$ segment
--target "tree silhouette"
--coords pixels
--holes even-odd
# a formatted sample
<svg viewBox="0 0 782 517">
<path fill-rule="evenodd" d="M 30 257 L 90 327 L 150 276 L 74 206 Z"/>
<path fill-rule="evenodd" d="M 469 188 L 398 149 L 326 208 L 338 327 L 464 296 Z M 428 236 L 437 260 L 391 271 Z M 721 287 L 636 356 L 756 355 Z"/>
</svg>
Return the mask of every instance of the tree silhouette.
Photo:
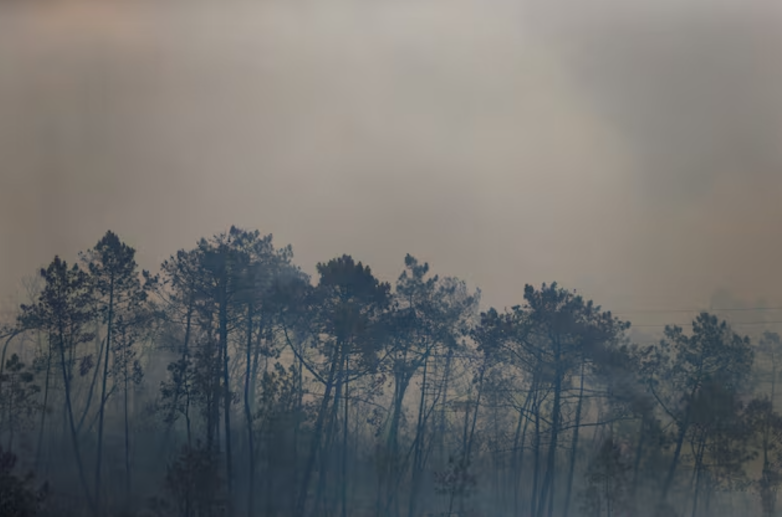
<svg viewBox="0 0 782 517">
<path fill-rule="evenodd" d="M 750 337 L 736 333 L 727 322 L 705 312 L 694 318 L 691 331 L 669 325 L 659 341 L 628 333 L 630 324 L 558 283 L 525 287 L 518 305 L 502 310 L 480 306 L 480 290 L 470 291 L 463 280 L 432 274 L 429 265 L 408 254 L 393 286 L 377 278 L 369 267 L 346 254 L 318 264 L 315 284 L 294 262 L 291 246 L 275 248 L 271 235 L 233 227 L 173 254 L 155 274 L 138 270 L 134 249 L 109 231 L 72 266 L 58 256 L 40 274 L 40 288 L 31 289 L 32 303 L 21 305 L 15 326 L 0 328 L 0 438 L 4 447 L 0 488 L 2 515 L 140 515 L 229 516 L 417 517 L 421 515 L 528 515 L 536 517 L 605 516 L 683 515 L 705 517 L 725 512 L 772 517 L 782 479 L 782 422 L 775 406 L 779 337 L 768 331 Z M 17 462 L 22 470 L 32 467 L 54 487 L 45 502 L 29 478 L 11 472 Z"/>
<path fill-rule="evenodd" d="M 40 273 L 45 282 L 45 286 L 36 305 L 22 305 L 19 320 L 22 327 L 28 329 L 39 329 L 45 332 L 59 353 L 60 368 L 65 394 L 65 403 L 73 450 L 79 478 L 87 501 L 93 513 L 97 514 L 98 509 L 88 487 L 74 416 L 72 389 L 72 378 L 77 346 L 92 340 L 93 335 L 84 328 L 95 319 L 95 311 L 93 302 L 93 285 L 88 274 L 75 265 L 69 268 L 66 262 L 56 257 L 47 269 L 42 269 Z M 82 358 L 82 365 L 86 365 L 85 358 Z"/>
</svg>

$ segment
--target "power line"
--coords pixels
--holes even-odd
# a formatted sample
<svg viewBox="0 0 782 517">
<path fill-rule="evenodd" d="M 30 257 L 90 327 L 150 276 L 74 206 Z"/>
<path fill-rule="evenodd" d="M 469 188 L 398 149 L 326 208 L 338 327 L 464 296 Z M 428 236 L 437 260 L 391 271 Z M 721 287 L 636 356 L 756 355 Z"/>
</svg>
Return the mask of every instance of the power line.
<svg viewBox="0 0 782 517">
<path fill-rule="evenodd" d="M 612 311 L 612 314 L 619 315 L 663 314 L 674 313 L 688 313 L 692 314 L 699 313 L 719 313 L 777 311 L 782 311 L 782 307 L 757 307 L 753 308 L 735 308 L 713 309 L 660 309 Z M 659 328 L 669 326 L 675 326 L 684 327 L 689 326 L 692 322 L 684 323 L 670 323 L 648 324 L 631 324 L 635 328 Z M 782 324 L 782 320 L 778 320 L 738 322 L 729 322 L 732 326 L 747 325 L 767 325 Z"/>
<path fill-rule="evenodd" d="M 689 313 L 692 314 L 705 312 L 710 313 L 776 311 L 782 311 L 782 307 L 757 307 L 753 308 L 694 309 L 642 309 L 630 310 L 610 311 L 614 315 L 627 315 Z M 682 327 L 690 325 L 691 322 L 683 323 L 636 324 L 631 325 L 635 328 L 657 328 L 676 325 Z M 732 326 L 743 325 L 755 325 L 782 324 L 782 320 L 770 320 L 768 321 L 730 322 Z M 15 319 L 16 312 L 12 310 L 0 310 L 0 319 Z"/>
<path fill-rule="evenodd" d="M 656 313 L 677 313 L 724 312 L 740 312 L 763 311 L 782 311 L 782 307 L 759 307 L 755 308 L 736 308 L 714 309 L 651 309 L 645 310 L 643 309 L 637 310 L 610 311 L 614 314 L 633 314 Z"/>
<path fill-rule="evenodd" d="M 728 322 L 731 326 L 746 325 L 761 325 L 782 324 L 782 320 L 771 320 L 767 321 L 738 322 Z M 675 326 L 684 327 L 692 323 L 690 321 L 685 323 L 678 323 L 656 324 L 632 324 L 631 328 L 634 327 L 636 328 L 641 327 L 656 327 Z"/>
</svg>

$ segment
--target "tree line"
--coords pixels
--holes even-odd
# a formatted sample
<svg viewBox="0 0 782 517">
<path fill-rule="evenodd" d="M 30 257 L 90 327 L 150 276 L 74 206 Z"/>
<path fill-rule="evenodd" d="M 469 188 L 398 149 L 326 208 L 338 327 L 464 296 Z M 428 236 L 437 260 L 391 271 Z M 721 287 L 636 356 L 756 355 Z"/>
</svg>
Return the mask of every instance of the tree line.
<svg viewBox="0 0 782 517">
<path fill-rule="evenodd" d="M 629 336 L 630 323 L 556 283 L 525 287 L 519 306 L 481 311 L 479 294 L 457 278 L 434 275 L 428 265 L 407 254 L 394 285 L 377 279 L 370 268 L 347 254 L 319 264 L 313 280 L 294 263 L 292 247 L 275 247 L 271 236 L 234 227 L 169 257 L 154 274 L 138 268 L 134 249 L 110 231 L 72 264 L 57 256 L 29 285 L 30 302 L 20 305 L 16 321 L 3 327 L 0 366 L 0 515 L 93 515 L 360 517 L 478 516 L 551 517 L 706 516 L 741 513 L 776 516 L 776 493 L 782 481 L 782 417 L 776 410 L 777 363 L 782 346 L 779 335 L 767 332 L 752 339 L 734 332 L 726 321 L 704 311 L 688 329 L 669 325 L 658 342 L 634 342 Z"/>
</svg>

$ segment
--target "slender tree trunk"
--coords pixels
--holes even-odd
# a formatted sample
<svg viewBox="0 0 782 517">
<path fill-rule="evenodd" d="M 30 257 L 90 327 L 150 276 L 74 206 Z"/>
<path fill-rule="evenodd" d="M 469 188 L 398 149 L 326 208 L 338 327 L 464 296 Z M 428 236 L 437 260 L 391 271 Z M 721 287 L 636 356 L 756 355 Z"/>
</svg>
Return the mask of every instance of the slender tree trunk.
<svg viewBox="0 0 782 517">
<path fill-rule="evenodd" d="M 555 486 L 552 482 L 552 486 L 549 492 L 549 498 L 548 502 L 549 512 L 550 516 L 552 514 L 554 505 L 554 500 Z"/>
<path fill-rule="evenodd" d="M 697 513 L 699 500 L 703 466 L 703 459 L 707 437 L 705 432 L 703 432 L 699 440 L 697 454 L 696 454 L 695 477 L 695 482 L 693 500 L 693 507 L 691 517 L 696 517 Z"/>
<path fill-rule="evenodd" d="M 492 413 L 494 437 L 493 435 L 494 451 L 492 454 L 493 471 L 493 491 L 492 498 L 498 503 L 498 508 L 503 511 L 507 509 L 506 492 L 503 488 L 506 484 L 507 470 L 505 467 L 504 455 L 501 454 L 500 449 L 501 438 L 499 412 L 499 405 L 495 403 Z"/>
<path fill-rule="evenodd" d="M 9 431 L 8 440 L 6 450 L 11 451 L 13 447 L 14 429 L 14 398 L 14 389 L 19 389 L 14 386 L 15 383 L 12 382 L 11 391 L 12 389 L 11 395 L 8 399 L 8 409 Z"/>
<path fill-rule="evenodd" d="M 267 418 L 266 430 L 267 428 L 266 435 L 267 436 L 265 444 L 267 450 L 266 459 L 267 471 L 264 477 L 265 503 L 265 509 L 266 515 L 274 515 L 274 500 L 275 498 L 273 492 L 272 477 L 275 473 L 271 469 L 271 461 L 268 452 L 270 448 L 269 441 L 269 436 L 272 432 L 272 428 L 268 425 L 269 420 Z M 263 371 L 264 379 L 267 375 L 269 370 L 269 361 L 268 357 L 264 357 L 264 366 Z"/>
<path fill-rule="evenodd" d="M 531 497 L 531 505 L 530 515 L 533 516 L 537 515 L 538 497 L 538 488 L 540 477 L 540 455 L 541 443 L 540 420 L 540 402 L 538 399 L 539 395 L 537 392 L 535 395 L 534 409 L 535 429 L 534 452 L 534 458 L 533 479 Z"/>
<path fill-rule="evenodd" d="M 186 430 L 186 438 L 189 450 L 192 448 L 191 418 L 190 415 L 190 398 L 191 397 L 187 396 L 184 415 L 185 416 Z"/>
<path fill-rule="evenodd" d="M 186 435 L 188 450 L 192 450 L 193 444 L 192 444 L 191 421 L 190 413 L 191 399 L 189 381 L 190 372 L 189 360 L 189 345 L 190 328 L 192 311 L 188 309 L 187 322 L 184 344 L 182 353 L 183 369 L 183 377 L 180 382 L 186 383 L 185 396 L 185 403 L 184 412 L 186 428 Z M 180 389 L 178 388 L 175 393 L 174 400 L 175 402 L 172 411 L 176 411 Z M 166 427 L 166 438 L 170 434 L 171 425 Z"/>
<path fill-rule="evenodd" d="M 77 465 L 77 471 L 85 496 L 93 514 L 97 517 L 100 517 L 98 509 L 90 493 L 84 470 L 74 418 L 71 396 L 71 389 L 65 352 L 65 348 L 66 344 L 64 336 L 64 332 L 61 322 L 60 326 L 59 337 L 60 361 L 64 384 L 66 402 L 65 406 L 70 427 L 70 432 L 74 454 Z"/>
<path fill-rule="evenodd" d="M 345 366 L 346 375 L 343 402 L 344 407 L 343 422 L 342 466 L 341 501 L 341 517 L 347 517 L 347 496 L 348 478 L 347 473 L 348 451 L 349 408 L 349 357 L 346 357 Z"/>
<path fill-rule="evenodd" d="M 408 375 L 406 362 L 403 358 L 404 366 L 399 367 L 400 371 L 396 372 L 394 387 L 393 405 L 386 445 L 387 463 L 381 471 L 381 488 L 378 492 L 377 511 L 379 516 L 381 511 L 381 501 L 384 501 L 383 508 L 390 508 L 397 496 L 395 487 L 400 483 L 398 478 L 401 474 L 399 469 L 398 432 L 404 396 L 410 379 Z"/>
<path fill-rule="evenodd" d="M 360 428 L 361 418 L 358 416 L 362 414 L 358 404 L 353 404 L 354 421 L 352 438 L 353 446 L 353 459 L 351 465 L 351 474 L 356 481 L 352 484 L 350 496 L 351 501 L 359 501 L 357 496 L 358 492 L 366 487 L 360 481 L 362 478 L 361 465 L 357 460 L 360 456 L 359 447 L 360 449 Z"/>
<path fill-rule="evenodd" d="M 562 372 L 558 371 L 556 374 L 554 392 L 554 400 L 552 410 L 552 419 L 551 440 L 549 446 L 547 458 L 546 472 L 543 483 L 537 517 L 543 517 L 546 506 L 549 491 L 553 490 L 556 453 L 558 443 L 559 429 L 562 377 Z M 558 369 L 560 368 L 559 363 L 560 359 L 558 351 L 555 359 Z M 548 517 L 552 517 L 553 513 L 553 506 L 549 506 Z"/>
<path fill-rule="evenodd" d="M 207 449 L 213 454 L 217 454 L 219 447 L 219 436 L 216 436 L 219 428 L 219 412 L 217 407 L 219 387 L 216 378 L 219 378 L 214 364 L 219 362 L 221 355 L 217 354 L 214 345 L 213 336 L 209 336 L 207 345 L 206 346 L 207 350 L 204 359 L 208 362 L 205 366 L 205 371 L 208 372 L 205 399 L 206 440 Z"/>
<path fill-rule="evenodd" d="M 523 465 L 525 444 L 527 431 L 530 420 L 529 415 L 525 415 L 530 404 L 537 389 L 537 381 L 533 381 L 521 411 L 520 410 L 516 431 L 514 435 L 514 447 L 512 461 L 512 471 L 513 513 L 514 516 L 518 516 L 520 511 L 520 506 L 519 495 L 521 491 L 520 483 L 521 471 Z M 522 419 L 524 423 L 521 435 L 521 439 L 519 442 L 519 431 L 522 425 Z"/>
<path fill-rule="evenodd" d="M 424 413 L 426 401 L 427 378 L 428 364 L 428 357 L 424 359 L 423 370 L 423 374 L 416 429 L 416 434 L 414 448 L 414 456 L 413 460 L 411 490 L 408 503 L 408 517 L 414 517 L 421 479 L 422 467 L 421 462 L 425 429 L 424 428 Z"/>
<path fill-rule="evenodd" d="M 520 410 L 514 432 L 513 444 L 511 453 L 510 470 L 509 482 L 507 483 L 506 490 L 510 490 L 513 499 L 512 510 L 512 516 L 518 515 L 518 505 L 519 501 L 518 494 L 518 480 L 519 476 L 518 471 L 518 462 L 521 431 L 524 419 L 524 410 L 526 407 L 526 402 Z M 527 394 L 527 400 L 529 400 L 531 391 Z"/>
<path fill-rule="evenodd" d="M 130 452 L 129 410 L 129 373 L 128 368 L 129 358 L 129 349 L 126 349 L 123 361 L 124 377 L 124 398 L 123 402 L 124 424 L 124 452 L 126 479 L 126 484 L 125 488 L 126 494 L 126 504 L 130 503 L 132 483 L 131 473 Z M 123 344 L 127 345 L 125 329 L 122 329 L 123 340 Z"/>
<path fill-rule="evenodd" d="M 483 384 L 485 372 L 485 365 L 482 365 L 480 370 L 475 405 L 472 420 L 466 446 L 465 460 L 469 464 L 471 460 L 471 453 L 475 435 L 476 424 L 483 392 Z"/>
<path fill-rule="evenodd" d="M 38 436 L 38 441 L 36 451 L 35 468 L 36 472 L 40 472 L 40 464 L 43 442 L 48 404 L 51 370 L 52 348 L 52 338 L 50 334 L 47 339 L 48 343 L 48 347 L 46 361 L 46 369 L 43 394 L 43 399 L 41 413 L 41 418 Z"/>
<path fill-rule="evenodd" d="M 472 385 L 469 386 L 467 398 L 467 403 L 464 410 L 465 412 L 462 433 L 462 452 L 461 461 L 456 465 L 456 470 L 459 474 L 456 487 L 451 489 L 449 501 L 448 514 L 450 516 L 453 510 L 454 504 L 458 496 L 459 502 L 459 513 L 463 515 L 463 495 L 460 493 L 464 487 L 462 481 L 463 477 L 467 470 L 468 466 L 468 433 L 470 418 L 470 405 L 472 394 Z"/>
<path fill-rule="evenodd" d="M 638 492 L 638 488 L 640 485 L 640 468 L 643 456 L 647 432 L 649 432 L 647 421 L 647 416 L 645 413 L 642 417 L 640 425 L 638 443 L 636 449 L 633 470 L 633 483 L 631 493 L 632 500 L 636 499 Z"/>
<path fill-rule="evenodd" d="M 585 368 L 585 361 L 583 357 L 582 358 L 580 377 L 579 395 L 577 405 L 575 419 L 575 426 L 573 432 L 573 437 L 571 447 L 570 461 L 564 502 L 563 517 L 568 517 L 573 485 L 578 447 L 582 408 L 583 403 Z"/>
<path fill-rule="evenodd" d="M 98 376 L 101 370 L 100 367 L 105 350 L 106 342 L 96 337 L 96 342 L 99 343 L 96 354 L 97 358 L 88 390 L 87 394 L 87 398 L 77 425 L 77 431 L 81 434 L 85 422 L 90 410 L 97 382 Z M 70 359 L 72 363 L 75 359 L 73 355 Z M 72 371 L 69 372 L 72 378 Z M 93 418 L 92 423 L 96 420 Z M 95 415 L 99 416 L 99 412 Z M 78 400 L 78 393 L 76 397 Z"/>
<path fill-rule="evenodd" d="M 480 410 L 480 405 L 483 392 L 483 382 L 486 369 L 486 364 L 480 365 L 480 371 L 474 408 L 469 433 L 467 437 L 464 459 L 464 475 L 468 474 L 471 463 L 471 455 L 472 447 L 474 442 L 475 432 L 478 414 Z M 464 508 L 466 496 L 464 492 L 467 486 L 463 484 L 459 502 L 459 510 L 460 514 L 464 514 Z M 467 412 L 469 415 L 469 408 Z"/>
<path fill-rule="evenodd" d="M 114 275 L 112 274 L 110 279 L 109 292 L 109 298 L 107 322 L 107 331 L 102 375 L 101 398 L 99 408 L 98 435 L 97 442 L 97 455 L 95 471 L 95 504 L 98 512 L 102 511 L 101 488 L 101 475 L 103 444 L 104 421 L 109 358 L 112 340 L 114 309 Z"/>
<path fill-rule="evenodd" d="M 453 350 L 447 349 L 446 356 L 444 378 L 442 389 L 442 393 L 443 399 L 441 407 L 439 427 L 438 432 L 439 436 L 437 442 L 439 445 L 439 461 L 443 462 L 446 458 L 445 451 L 445 439 L 444 439 L 447 421 L 446 412 L 448 400 L 448 393 L 452 364 Z"/>
<path fill-rule="evenodd" d="M 672 459 L 663 486 L 657 510 L 657 517 L 662 517 L 664 513 L 664 507 L 673 481 L 680 457 L 686 434 L 689 428 L 689 409 L 686 414 L 684 422 L 680 424 L 673 458 Z"/>
<path fill-rule="evenodd" d="M 248 489 L 247 512 L 248 517 L 252 517 L 254 513 L 255 473 L 255 452 L 253 424 L 250 395 L 251 373 L 253 309 L 252 304 L 248 304 L 247 313 L 247 331 L 246 366 L 245 376 L 244 397 L 244 407 L 247 431 L 249 451 L 248 458 Z"/>
<path fill-rule="evenodd" d="M 764 513 L 770 517 L 775 514 L 776 491 L 772 489 L 770 479 L 772 467 L 769 458 L 770 442 L 771 420 L 773 415 L 774 407 L 776 379 L 777 377 L 776 359 L 773 349 L 771 355 L 772 365 L 771 388 L 770 393 L 769 408 L 766 415 L 766 421 L 764 427 L 762 449 L 763 449 L 762 486 L 761 500 L 765 499 L 765 504 L 762 504 Z"/>
<path fill-rule="evenodd" d="M 304 470 L 300 488 L 295 507 L 294 517 L 304 517 L 306 509 L 307 494 L 318 451 L 320 447 L 321 437 L 331 394 L 334 385 L 334 381 L 340 358 L 339 353 L 340 346 L 336 346 L 334 352 L 325 386 L 325 390 L 313 431 L 313 435 Z"/>
<path fill-rule="evenodd" d="M 190 356 L 189 345 L 194 307 L 194 301 L 191 297 L 187 303 L 185 322 L 185 332 L 180 356 L 183 366 L 187 365 L 187 360 Z M 182 386 L 177 386 L 174 392 L 172 405 L 169 414 L 169 420 L 170 424 L 166 425 L 163 437 L 161 441 L 161 449 L 159 454 L 163 454 L 168 447 L 172 428 L 174 421 L 174 416 L 178 410 L 178 405 L 182 388 Z M 186 426 L 186 430 L 188 434 L 188 447 L 191 448 L 192 444 L 190 436 L 189 407 L 189 387 L 186 391 L 187 400 L 185 410 Z M 183 368 L 182 377 L 178 382 L 187 383 L 190 373 L 189 371 Z"/>
<path fill-rule="evenodd" d="M 338 376 L 335 388 L 335 394 L 328 425 L 326 431 L 326 438 L 320 453 L 320 468 L 314 506 L 314 510 L 319 516 L 324 513 L 319 511 L 327 478 L 326 473 L 333 454 L 332 445 L 339 415 L 338 411 L 342 396 L 342 390 L 343 380 L 342 376 L 344 360 L 344 356 L 340 363 L 340 375 Z M 327 511 L 330 515 L 333 509 L 326 502 Z"/>
<path fill-rule="evenodd" d="M 265 323 L 262 317 L 260 319 L 258 336 L 256 342 L 256 344 L 252 352 L 252 365 L 250 371 L 250 386 L 249 390 L 250 394 L 250 404 L 251 412 L 255 412 L 256 404 L 257 382 L 259 367 L 259 363 L 261 352 L 261 348 L 263 341 L 263 331 Z"/>
<path fill-rule="evenodd" d="M 296 382 L 296 397 L 294 411 L 295 419 L 293 433 L 293 449 L 292 460 L 293 464 L 292 481 L 292 486 L 297 487 L 299 484 L 299 460 L 298 451 L 300 434 L 301 420 L 301 416 L 303 404 L 303 361 L 300 357 L 297 361 L 298 366 L 298 370 Z M 290 489 L 291 498 L 290 507 L 291 512 L 294 512 L 296 508 L 296 488 Z"/>
<path fill-rule="evenodd" d="M 219 330 L 220 348 L 222 352 L 223 364 L 223 385 L 224 416 L 226 468 L 226 484 L 228 499 L 232 501 L 233 489 L 231 418 L 231 407 L 232 397 L 230 385 L 230 379 L 228 345 L 228 316 L 227 285 L 222 285 L 219 311 Z M 229 517 L 233 514 L 229 503 Z"/>
<path fill-rule="evenodd" d="M 541 504 L 538 508 L 538 517 L 543 517 L 544 510 L 546 506 L 546 502 L 549 491 L 553 491 L 554 479 L 554 469 L 556 464 L 557 448 L 557 442 L 559 439 L 559 420 L 561 389 L 561 381 L 558 375 L 554 391 L 554 403 L 551 427 L 551 443 L 549 443 L 548 454 L 546 461 L 546 474 L 543 478 L 543 486 L 541 489 L 540 500 Z M 552 516 L 554 512 L 554 508 L 549 506 L 548 513 L 548 517 Z"/>
<path fill-rule="evenodd" d="M 67 404 L 63 402 L 62 406 L 61 423 L 62 424 L 61 429 L 61 435 L 60 440 L 62 443 L 66 442 L 69 436 L 68 431 L 68 413 Z"/>
</svg>

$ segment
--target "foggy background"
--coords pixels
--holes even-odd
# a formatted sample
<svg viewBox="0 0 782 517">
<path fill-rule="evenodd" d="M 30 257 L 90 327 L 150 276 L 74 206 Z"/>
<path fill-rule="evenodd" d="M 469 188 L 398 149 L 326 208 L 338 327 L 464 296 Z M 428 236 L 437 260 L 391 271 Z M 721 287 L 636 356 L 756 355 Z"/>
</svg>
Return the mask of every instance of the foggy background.
<svg viewBox="0 0 782 517">
<path fill-rule="evenodd" d="M 293 244 L 296 262 L 312 273 L 315 263 L 346 253 L 369 264 L 382 279 L 396 278 L 406 252 L 431 263 L 435 273 L 457 276 L 482 289 L 485 305 L 503 306 L 522 302 L 523 284 L 556 281 L 639 323 L 687 322 L 689 318 L 638 311 L 701 308 L 719 288 L 741 299 L 776 306 L 780 289 L 782 195 L 782 14 L 774 2 L 507 0 L 273 0 L 250 2 L 39 1 L 2 3 L 0 12 L 0 294 L 10 309 L 22 279 L 59 254 L 71 261 L 110 228 L 138 250 L 141 265 L 154 270 L 169 255 L 233 224 L 274 234 L 277 245 Z M 782 310 L 767 317 L 782 320 Z"/>
</svg>

